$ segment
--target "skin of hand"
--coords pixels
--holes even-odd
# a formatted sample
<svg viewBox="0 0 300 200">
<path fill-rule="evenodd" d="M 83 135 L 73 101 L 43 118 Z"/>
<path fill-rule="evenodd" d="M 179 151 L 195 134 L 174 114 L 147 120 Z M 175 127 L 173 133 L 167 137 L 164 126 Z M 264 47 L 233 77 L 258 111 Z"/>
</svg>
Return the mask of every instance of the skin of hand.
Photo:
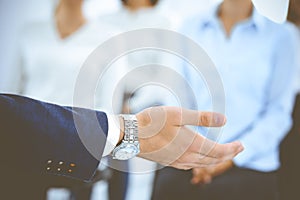
<svg viewBox="0 0 300 200">
<path fill-rule="evenodd" d="M 207 184 L 211 182 L 213 178 L 217 176 L 222 174 L 230 169 L 234 166 L 234 164 L 232 160 L 228 160 L 221 163 L 214 165 L 206 167 L 200 168 L 193 168 L 192 170 L 193 176 L 191 180 L 191 183 L 194 184 Z"/>
<path fill-rule="evenodd" d="M 224 125 L 226 121 L 225 116 L 219 113 L 203 112 L 175 107 L 167 107 L 161 106 L 146 109 L 137 114 L 140 148 L 140 153 L 138 156 L 164 165 L 186 170 L 193 168 L 208 166 L 209 165 L 221 163 L 227 160 L 230 160 L 243 150 L 243 145 L 239 142 L 234 142 L 226 144 L 219 144 L 206 138 L 191 130 L 186 125 L 214 127 L 219 127 Z"/>
</svg>

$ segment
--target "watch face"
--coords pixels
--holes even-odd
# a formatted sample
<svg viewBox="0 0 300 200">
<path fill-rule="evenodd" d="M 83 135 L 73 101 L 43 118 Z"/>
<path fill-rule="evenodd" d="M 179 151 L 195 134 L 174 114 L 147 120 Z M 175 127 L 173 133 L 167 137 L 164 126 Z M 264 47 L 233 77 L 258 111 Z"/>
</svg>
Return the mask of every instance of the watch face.
<svg viewBox="0 0 300 200">
<path fill-rule="evenodd" d="M 127 160 L 134 157 L 135 156 L 139 153 L 139 149 L 136 145 L 132 144 L 123 144 L 125 145 L 120 145 L 118 149 L 115 150 L 114 154 L 114 158 L 120 160 Z"/>
</svg>

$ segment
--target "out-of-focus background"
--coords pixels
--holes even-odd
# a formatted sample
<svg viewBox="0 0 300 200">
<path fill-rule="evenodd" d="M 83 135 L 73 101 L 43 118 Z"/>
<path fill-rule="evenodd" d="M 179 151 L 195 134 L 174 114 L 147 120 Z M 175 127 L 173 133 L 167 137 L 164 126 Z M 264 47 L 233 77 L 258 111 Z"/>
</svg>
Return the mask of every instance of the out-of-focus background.
<svg viewBox="0 0 300 200">
<path fill-rule="evenodd" d="M 112 36 L 125 31 L 148 27 L 175 30 L 189 29 L 185 25 L 185 21 L 196 15 L 210 11 L 211 7 L 221 2 L 221 0 L 171 0 L 149 1 L 153 5 L 148 5 L 147 1 L 140 0 L 149 6 L 139 5 L 131 7 L 126 1 L 115 0 L 0 0 L 0 92 L 18 93 L 47 101 L 64 105 L 71 105 L 73 84 L 80 66 L 91 52 L 100 44 Z M 104 162 L 117 166 L 128 171 L 135 171 L 136 166 L 140 169 L 144 167 L 147 172 L 141 173 L 126 173 L 101 165 L 97 172 L 98 178 L 93 185 L 81 185 L 49 188 L 46 196 L 48 200 L 86 199 L 97 200 L 151 200 L 157 164 L 140 159 L 134 159 L 128 162 L 116 162 L 108 158 Z M 281 200 L 300 199 L 300 193 L 297 188 L 300 177 L 300 158 L 298 154 L 300 150 L 299 107 L 299 96 L 295 104 L 293 116 L 294 122 L 291 129 L 285 132 L 280 143 L 281 169 L 275 170 L 278 177 L 278 190 Z M 162 58 L 155 54 L 143 53 L 130 55 L 116 64 L 122 66 L 129 63 L 133 66 L 138 66 L 144 62 L 158 61 Z M 150 87 L 142 94 L 139 102 L 143 102 L 141 106 L 137 103 L 131 106 L 131 110 L 137 112 L 145 107 L 163 103 L 149 100 L 153 95 L 153 89 L 157 95 L 160 91 Z M 289 18 L 295 25 L 295 35 L 300 35 L 296 28 L 300 26 L 300 4 L 298 0 L 291 0 Z M 70 8 L 81 9 L 82 13 L 78 12 L 78 24 L 71 22 L 64 25 L 66 13 L 68 14 Z M 233 49 L 225 45 L 232 42 L 235 46 L 234 40 L 229 40 L 231 32 L 235 37 L 239 29 L 234 29 L 223 38 L 225 42 L 228 38 L 228 43 L 224 42 L 223 46 L 219 51 L 225 53 Z M 125 100 L 131 98 L 132 94 L 128 93 L 124 88 L 124 101 L 120 102 L 119 112 L 130 112 Z M 230 66 L 236 64 L 234 58 L 230 59 L 222 54 L 222 56 L 215 56 L 216 60 L 221 57 L 220 62 L 228 62 Z M 99 92 L 108 93 L 111 88 L 108 82 L 107 87 Z M 204 29 L 211 25 L 209 20 L 201 29 L 206 37 Z M 105 104 L 99 103 L 99 109 L 106 109 Z M 259 30 L 262 21 L 255 22 Z M 254 95 L 253 87 L 246 84 Z M 54 32 L 56 28 L 61 28 L 61 32 Z M 244 63 L 246 59 L 241 59 L 237 62 Z M 252 76 L 264 78 L 262 74 Z M 277 146 L 271 150 L 277 153 Z M 248 40 L 240 40 L 250 45 Z M 217 54 L 219 45 L 213 53 Z M 270 47 L 271 51 L 276 55 L 275 50 Z M 284 30 L 276 26 L 275 30 Z M 266 44 L 262 51 L 268 48 Z M 288 104 L 294 104 L 291 99 Z M 185 199 L 190 199 L 188 193 Z M 74 4 L 80 3 L 79 8 Z M 121 74 L 115 71 L 114 75 Z M 300 85 L 299 76 L 297 85 Z M 207 46 L 211 44 L 204 41 Z M 232 70 L 233 77 L 236 72 Z M 258 64 L 264 63 L 263 59 Z M 130 91 L 130 83 L 127 89 Z M 204 40 L 205 36 L 198 41 Z M 192 27 L 193 22 L 189 21 Z M 294 45 L 300 47 L 298 43 Z M 275 47 L 280 49 L 280 45 Z M 39 68 L 43 64 L 43 69 Z M 139 97 L 139 93 L 134 96 Z"/>
<path fill-rule="evenodd" d="M 52 17 L 54 6 L 58 0 L 30 0 L 26 1 L 18 0 L 0 0 L 0 13 L 1 17 L 0 22 L 1 32 L 1 36 L 0 40 L 1 44 L 0 50 L 1 54 L 0 61 L 0 72 L 2 75 L 11 73 L 8 67 L 4 66 L 11 66 L 14 61 L 14 56 L 16 52 L 17 46 L 18 35 L 23 27 L 27 24 L 34 21 Z M 158 6 L 159 8 L 159 12 L 170 19 L 175 24 L 179 26 L 182 21 L 186 18 L 206 9 L 211 2 L 215 2 L 219 0 L 188 0 L 183 2 L 179 0 L 172 1 L 170 0 L 161 0 Z M 101 16 L 102 15 L 111 14 L 116 12 L 121 9 L 122 4 L 117 0 L 111 0 L 107 1 L 103 0 L 86 0 L 83 7 L 86 17 L 93 19 Z M 1 85 L 0 88 L 5 88 L 2 84 L 6 84 L 5 76 L 1 76 Z"/>
</svg>

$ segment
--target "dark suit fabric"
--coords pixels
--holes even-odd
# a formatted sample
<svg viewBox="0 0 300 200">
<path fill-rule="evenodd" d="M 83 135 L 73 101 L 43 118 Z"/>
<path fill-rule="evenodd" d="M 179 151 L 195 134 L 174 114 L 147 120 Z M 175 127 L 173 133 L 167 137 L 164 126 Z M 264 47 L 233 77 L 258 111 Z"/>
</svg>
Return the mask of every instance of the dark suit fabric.
<svg viewBox="0 0 300 200">
<path fill-rule="evenodd" d="M 0 155 L 1 163 L 0 168 L 1 178 L 0 182 L 1 191 L 0 195 L 1 199 L 44 199 L 46 187 L 57 186 L 64 186 L 80 184 L 84 181 L 89 182 L 92 178 L 98 166 L 99 162 L 87 149 L 79 137 L 73 117 L 75 115 L 86 128 L 85 133 L 92 138 L 102 138 L 98 141 L 94 141 L 99 145 L 99 157 L 101 158 L 106 141 L 106 137 L 108 132 L 108 125 L 106 113 L 100 112 L 96 112 L 96 116 L 102 131 L 99 132 L 91 123 L 88 116 L 94 111 L 86 109 L 63 107 L 38 101 L 24 97 L 14 95 L 0 94 Z"/>
<path fill-rule="evenodd" d="M 292 128 L 284 140 L 282 141 L 280 154 L 281 158 L 281 163 L 282 163 L 279 175 L 280 193 L 280 200 L 296 200 L 300 199 L 299 183 L 300 177 L 300 158 L 299 154 L 300 150 L 300 94 L 298 94 L 296 100 L 293 113 L 293 126 Z"/>
<path fill-rule="evenodd" d="M 187 171 L 174 169 L 172 168 L 166 167 L 156 172 L 157 174 L 154 185 L 152 200 L 163 200 L 167 199 L 178 200 L 186 199 L 193 200 L 265 200 L 278 200 L 277 176 L 276 172 L 265 173 L 242 168 L 234 167 L 220 176 L 215 177 L 211 183 L 206 185 L 192 185 L 190 182 L 192 175 L 191 170 Z"/>
</svg>

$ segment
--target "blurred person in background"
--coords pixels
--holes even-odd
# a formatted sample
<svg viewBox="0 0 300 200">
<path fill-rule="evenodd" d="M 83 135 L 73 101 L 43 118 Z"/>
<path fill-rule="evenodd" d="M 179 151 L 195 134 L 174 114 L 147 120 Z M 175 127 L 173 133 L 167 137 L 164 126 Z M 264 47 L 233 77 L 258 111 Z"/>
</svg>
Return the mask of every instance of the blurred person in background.
<svg viewBox="0 0 300 200">
<path fill-rule="evenodd" d="M 84 0 L 62 0 L 58 1 L 54 1 L 55 12 L 51 18 L 34 22 L 26 25 L 20 34 L 19 49 L 15 65 L 19 67 L 14 75 L 16 87 L 16 91 L 10 91 L 33 98 L 57 104 L 68 106 L 77 106 L 73 104 L 73 95 L 77 77 L 80 71 L 82 65 L 92 51 L 99 45 L 107 39 L 120 32 L 117 28 L 104 23 L 99 22 L 99 20 L 90 20 L 85 17 L 83 10 Z M 106 79 L 106 83 L 97 89 L 96 94 L 96 109 L 107 111 L 113 94 L 113 86 L 121 76 L 124 66 L 120 64 L 119 69 L 115 69 Z M 109 181 L 109 187 L 112 187 L 119 192 L 110 193 L 110 199 L 123 199 L 127 182 L 127 174 L 111 169 L 113 173 Z M 89 199 L 91 194 L 91 189 L 90 185 L 78 185 L 74 184 L 74 190 L 71 182 L 71 198 L 80 199 Z M 119 110 L 116 112 L 121 112 L 122 98 L 119 96 Z M 79 106 L 86 107 L 84 104 Z"/>
<path fill-rule="evenodd" d="M 226 107 L 227 124 L 221 132 L 225 133 L 219 138 L 221 143 L 237 140 L 241 141 L 245 147 L 245 151 L 232 160 L 215 166 L 184 171 L 167 168 L 158 171 L 156 176 L 152 199 L 156 200 L 169 199 L 196 199 L 217 200 L 221 199 L 236 200 L 273 200 L 278 199 L 278 190 L 277 171 L 280 167 L 279 152 L 279 145 L 291 127 L 292 123 L 291 114 L 294 102 L 296 72 L 299 68 L 297 61 L 299 54 L 296 47 L 297 41 L 294 26 L 288 23 L 282 25 L 274 23 L 257 13 L 250 0 L 225 0 L 220 4 L 214 7 L 207 13 L 193 18 L 184 23 L 182 31 L 202 46 L 215 63 L 223 81 L 226 98 L 225 109 Z M 204 81 L 195 76 L 196 73 L 186 66 L 181 70 L 193 88 L 198 100 L 198 107 L 204 110 L 211 109 L 211 98 Z"/>
<path fill-rule="evenodd" d="M 281 163 L 282 163 L 280 171 L 280 200 L 293 199 L 300 199 L 300 194 L 298 184 L 300 178 L 300 174 L 299 170 L 300 166 L 300 158 L 295 154 L 300 151 L 300 97 L 299 93 L 300 89 L 300 68 L 297 75 L 297 81 L 296 86 L 298 95 L 297 95 L 295 104 L 293 112 L 293 124 L 292 128 L 287 136 L 283 141 L 281 145 Z M 289 7 L 288 20 L 293 23 L 299 28 L 296 30 L 296 34 L 298 34 L 298 48 L 300 48 L 300 0 L 291 0 Z M 297 56 L 300 58 L 300 55 Z"/>
<path fill-rule="evenodd" d="M 176 28 L 179 28 L 184 21 L 192 16 L 196 15 L 196 14 L 205 12 L 211 6 L 217 2 L 219 2 L 222 0 L 184 0 L 186 1 L 178 0 L 161 0 L 161 2 L 159 6 L 161 13 L 172 21 L 172 25 Z"/>
<path fill-rule="evenodd" d="M 171 21 L 165 16 L 161 14 L 159 8 L 160 0 L 119 0 L 122 6 L 117 12 L 101 16 L 102 20 L 104 20 L 110 24 L 114 25 L 124 31 L 128 31 L 141 28 L 168 28 L 172 27 Z"/>
<path fill-rule="evenodd" d="M 151 49 L 139 49 L 124 56 L 128 64 L 129 69 L 134 70 L 145 65 L 149 66 L 147 73 L 143 70 L 133 71 L 129 74 L 134 78 L 126 82 L 124 97 L 123 113 L 136 113 L 145 108 L 151 106 L 162 105 L 163 96 L 164 90 L 158 86 L 148 85 L 141 88 L 137 88 L 139 80 L 148 80 L 150 76 L 154 79 L 158 80 L 160 75 L 166 78 L 165 74 L 160 74 L 157 68 L 153 69 L 151 65 L 158 64 L 162 64 L 163 60 L 162 53 L 163 52 Z M 101 21 L 103 21 L 122 30 L 123 32 L 132 31 L 145 28 L 173 29 L 172 21 L 162 13 L 159 7 L 160 1 L 158 0 L 119 0 L 123 7 L 117 12 L 101 16 Z M 145 200 L 149 199 L 151 195 L 153 176 L 154 178 L 154 171 L 156 168 L 156 163 L 139 158 L 134 158 L 129 161 L 129 169 L 130 171 L 128 189 L 126 199 L 130 200 L 134 199 Z M 153 40 L 157 42 L 164 42 L 156 35 L 150 38 L 145 38 L 145 40 Z"/>
<path fill-rule="evenodd" d="M 1 34 L 0 41 L 2 45 L 0 48 L 0 92 L 7 92 L 16 91 L 14 82 L 12 82 L 14 79 L 15 70 L 13 65 L 14 63 L 16 52 L 18 48 L 17 42 L 20 31 L 25 25 L 32 22 L 45 20 L 53 16 L 53 2 L 56 2 L 58 0 L 29 0 L 25 1 L 15 0 L 11 0 L 9 1 L 5 0 L 0 2 L 0 12 L 2 17 L 0 19 Z M 118 0 L 109 1 L 103 0 L 86 0 L 83 5 L 83 11 L 84 15 L 88 20 L 97 18 L 101 15 L 113 12 L 119 9 L 120 5 Z"/>
<path fill-rule="evenodd" d="M 160 1 L 158 0 L 120 0 L 122 7 L 118 12 L 107 15 L 102 16 L 101 20 L 107 23 L 120 29 L 124 32 L 147 28 L 172 29 L 173 27 L 170 19 L 160 13 L 159 7 Z M 162 58 L 161 53 L 155 50 L 144 49 L 140 49 L 140 50 L 132 52 L 129 54 L 125 55 L 130 69 L 134 69 L 142 65 L 157 63 L 162 62 Z M 159 100 L 144 97 L 134 101 L 134 105 L 124 104 L 124 113 L 129 112 L 138 112 L 144 108 L 148 107 L 149 105 L 160 104 Z M 126 87 L 125 102 L 133 96 L 132 92 L 134 89 L 136 81 L 126 82 Z M 149 74 L 142 74 L 136 75 L 136 79 L 140 79 L 141 80 L 147 78 L 144 76 L 157 76 L 158 72 L 154 70 Z M 147 40 L 153 40 L 163 42 L 156 34 L 151 38 L 147 38 Z M 143 97 L 146 93 L 150 93 L 151 89 L 149 89 L 148 92 L 143 92 Z"/>
</svg>

